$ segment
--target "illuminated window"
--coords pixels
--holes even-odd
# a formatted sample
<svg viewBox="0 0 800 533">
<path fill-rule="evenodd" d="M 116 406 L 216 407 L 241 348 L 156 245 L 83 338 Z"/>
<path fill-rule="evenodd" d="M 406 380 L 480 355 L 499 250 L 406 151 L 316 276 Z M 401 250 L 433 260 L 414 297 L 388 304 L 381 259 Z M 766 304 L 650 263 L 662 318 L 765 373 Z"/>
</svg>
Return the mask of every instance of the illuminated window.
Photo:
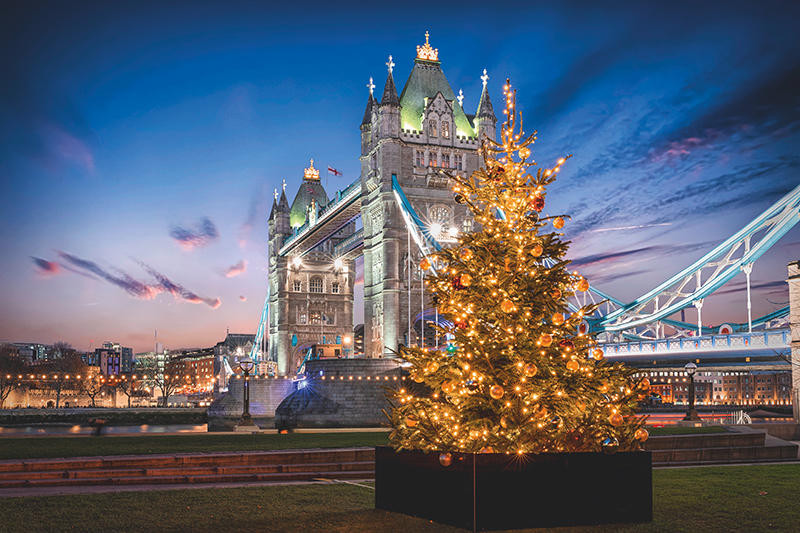
<svg viewBox="0 0 800 533">
<path fill-rule="evenodd" d="M 443 154 L 441 160 L 441 166 L 445 168 L 450 168 L 450 155 L 448 154 Z"/>
<path fill-rule="evenodd" d="M 429 121 L 429 136 L 433 137 L 437 137 L 437 124 L 436 120 L 432 119 L 430 120 Z"/>
<path fill-rule="evenodd" d="M 450 131 L 449 122 L 445 121 L 443 121 L 441 127 L 441 136 L 444 138 L 449 138 L 450 134 Z"/>
<path fill-rule="evenodd" d="M 299 310 L 298 315 L 298 324 L 306 324 L 307 322 L 307 316 L 305 312 Z"/>
<path fill-rule="evenodd" d="M 314 293 L 323 293 L 323 283 L 321 277 L 315 277 L 310 280 L 309 285 L 309 292 Z"/>
<path fill-rule="evenodd" d="M 293 285 L 293 290 L 296 292 L 301 292 L 302 290 L 302 282 L 299 280 L 294 280 Z"/>
<path fill-rule="evenodd" d="M 331 285 L 331 292 L 334 294 L 338 294 L 340 291 L 340 287 L 339 282 L 333 282 Z"/>
</svg>

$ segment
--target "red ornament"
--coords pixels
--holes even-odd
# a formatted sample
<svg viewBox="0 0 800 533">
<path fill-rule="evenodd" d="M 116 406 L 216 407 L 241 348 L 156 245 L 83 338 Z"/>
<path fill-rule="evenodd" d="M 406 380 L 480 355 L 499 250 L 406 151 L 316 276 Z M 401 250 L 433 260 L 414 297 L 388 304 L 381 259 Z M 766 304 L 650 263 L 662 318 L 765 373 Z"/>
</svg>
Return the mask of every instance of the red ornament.
<svg viewBox="0 0 800 533">
<path fill-rule="evenodd" d="M 464 329 L 468 327 L 468 322 L 467 322 L 463 320 L 456 320 L 455 323 L 456 327 L 460 329 Z"/>
<path fill-rule="evenodd" d="M 530 205 L 532 209 L 538 212 L 539 212 L 543 209 L 545 205 L 545 201 L 543 197 L 539 196 L 537 196 L 531 201 Z"/>
<path fill-rule="evenodd" d="M 574 348 L 574 344 L 571 340 L 567 339 L 561 339 L 558 344 L 561 348 L 568 349 L 572 349 Z"/>
<path fill-rule="evenodd" d="M 461 290 L 465 288 L 465 286 L 461 281 L 461 275 L 457 275 L 452 278 L 451 283 L 452 287 L 457 290 Z"/>
</svg>

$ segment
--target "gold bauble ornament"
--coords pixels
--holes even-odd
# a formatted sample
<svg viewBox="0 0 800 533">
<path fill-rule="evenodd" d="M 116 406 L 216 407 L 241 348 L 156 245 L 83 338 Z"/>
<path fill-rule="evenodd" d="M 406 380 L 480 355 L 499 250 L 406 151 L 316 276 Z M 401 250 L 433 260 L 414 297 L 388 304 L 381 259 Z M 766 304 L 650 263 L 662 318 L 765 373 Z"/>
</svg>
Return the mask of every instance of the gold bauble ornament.
<svg viewBox="0 0 800 533">
<path fill-rule="evenodd" d="M 447 467 L 451 465 L 452 463 L 452 454 L 448 452 L 444 452 L 446 453 L 441 453 L 439 456 L 439 461 L 442 466 Z"/>
<path fill-rule="evenodd" d="M 599 391 L 602 393 L 607 393 L 609 389 L 609 385 L 606 383 L 602 383 L 599 387 Z"/>
<path fill-rule="evenodd" d="M 451 394 L 452 393 L 456 390 L 457 386 L 454 381 L 445 381 L 442 385 L 441 387 L 443 392 L 447 394 Z"/>
<path fill-rule="evenodd" d="M 498 385 L 495 385 L 491 387 L 489 392 L 491 397 L 496 400 L 502 398 L 504 394 L 504 390 L 502 386 Z"/>
<path fill-rule="evenodd" d="M 590 287 L 589 281 L 584 278 L 581 278 L 578 282 L 576 287 L 579 291 L 584 292 L 588 291 Z"/>
<path fill-rule="evenodd" d="M 419 265 L 422 270 L 428 270 L 431 266 L 430 260 L 428 258 L 424 257 L 425 258 L 422 258 Z"/>
<path fill-rule="evenodd" d="M 554 228 L 559 229 L 563 228 L 565 223 L 563 218 L 562 217 L 558 217 L 554 219 L 552 223 L 553 223 Z"/>
<path fill-rule="evenodd" d="M 538 257 L 541 256 L 544 250 L 542 245 L 541 244 L 538 244 L 534 245 L 531 251 L 531 253 L 534 257 Z"/>
<path fill-rule="evenodd" d="M 514 304 L 511 300 L 507 299 L 501 303 L 501 308 L 505 313 L 509 313 L 513 311 L 514 309 Z"/>
<path fill-rule="evenodd" d="M 440 364 L 435 361 L 431 361 L 425 368 L 425 372 L 428 373 L 434 373 L 439 369 L 439 365 Z"/>
<path fill-rule="evenodd" d="M 460 283 L 462 286 L 467 287 L 471 285 L 472 281 L 472 276 L 467 273 L 463 273 L 460 277 Z"/>
<path fill-rule="evenodd" d="M 417 426 L 418 422 L 418 420 L 414 417 L 410 415 L 408 415 L 405 420 L 406 425 L 409 427 L 413 427 Z"/>
<path fill-rule="evenodd" d="M 525 376 L 530 377 L 532 377 L 536 375 L 538 371 L 538 367 L 534 364 L 533 363 L 529 363 L 524 366 L 524 372 Z"/>
<path fill-rule="evenodd" d="M 519 149 L 518 153 L 520 158 L 525 159 L 526 159 L 530 156 L 531 152 L 529 148 L 525 147 Z"/>
<path fill-rule="evenodd" d="M 551 320 L 554 325 L 561 325 L 565 322 L 565 318 L 563 314 L 561 313 L 554 313 Z"/>
<path fill-rule="evenodd" d="M 507 417 L 504 416 L 500 418 L 500 424 L 502 428 L 507 429 L 509 424 L 508 421 Z"/>
<path fill-rule="evenodd" d="M 416 373 L 412 373 L 411 376 L 412 380 L 417 383 L 422 383 L 424 380 L 424 378 L 420 375 Z"/>
<path fill-rule="evenodd" d="M 478 438 L 479 437 L 481 432 L 480 431 L 476 429 L 473 429 L 469 431 L 469 436 L 474 439 Z"/>
<path fill-rule="evenodd" d="M 624 420 L 623 416 L 619 413 L 613 413 L 613 414 L 609 416 L 609 422 L 612 426 L 617 427 L 623 424 Z"/>
<path fill-rule="evenodd" d="M 560 299 L 562 296 L 562 291 L 559 289 L 555 289 L 551 291 L 551 297 L 556 300 Z"/>
<path fill-rule="evenodd" d="M 639 383 L 639 388 L 644 391 L 648 391 L 650 388 L 650 382 L 648 378 L 643 378 Z"/>
<path fill-rule="evenodd" d="M 463 261 L 468 261 L 472 259 L 473 255 L 473 251 L 469 248 L 462 248 L 459 252 L 459 258 Z"/>
<path fill-rule="evenodd" d="M 592 354 L 595 359 L 599 361 L 603 359 L 604 358 L 604 354 L 603 350 L 599 348 L 596 348 L 592 350 Z"/>
<path fill-rule="evenodd" d="M 545 333 L 540 336 L 539 341 L 542 346 L 547 347 L 551 345 L 553 341 L 552 335 Z"/>
<path fill-rule="evenodd" d="M 487 446 L 480 449 L 479 453 L 494 453 L 494 451 L 492 447 L 491 446 Z"/>
<path fill-rule="evenodd" d="M 576 371 L 578 370 L 580 365 L 579 365 L 578 361 L 574 360 L 569 360 L 566 364 L 567 369 L 571 371 Z"/>
<path fill-rule="evenodd" d="M 635 431 L 634 436 L 635 439 L 640 441 L 642 442 L 646 441 L 649 437 L 649 433 L 647 429 L 643 428 L 640 428 Z"/>
</svg>

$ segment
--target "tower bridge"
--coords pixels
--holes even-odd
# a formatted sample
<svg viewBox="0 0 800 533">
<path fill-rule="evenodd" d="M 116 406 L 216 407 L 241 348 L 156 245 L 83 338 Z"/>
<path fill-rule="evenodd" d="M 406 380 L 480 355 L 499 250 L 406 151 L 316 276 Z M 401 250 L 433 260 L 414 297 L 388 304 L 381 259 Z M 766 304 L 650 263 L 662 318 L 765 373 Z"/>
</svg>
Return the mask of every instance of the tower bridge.
<svg viewBox="0 0 800 533">
<path fill-rule="evenodd" d="M 399 96 L 395 83 L 393 57 L 389 56 L 386 81 L 380 101 L 374 96 L 372 79 L 361 125 L 360 177 L 329 199 L 312 161 L 290 206 L 285 189 L 276 195 L 269 218 L 269 275 L 268 292 L 252 356 L 258 360 L 274 361 L 281 375 L 294 374 L 312 344 L 343 344 L 344 356 L 352 353 L 345 341 L 352 336 L 354 259 L 364 257 L 364 358 L 376 358 L 393 354 L 399 346 L 423 340 L 425 323 L 439 318 L 425 291 L 419 261 L 425 255 L 455 240 L 459 233 L 473 228 L 467 208 L 454 202 L 450 188 L 440 169 L 469 176 L 481 163 L 478 151 L 482 138 L 495 138 L 496 120 L 487 86 L 488 75 L 482 71 L 479 104 L 473 115 L 463 107 L 463 91 L 457 97 L 444 74 L 437 50 L 430 45 L 427 34 L 425 44 L 418 46 L 410 74 Z M 628 304 L 593 287 L 570 304 L 574 310 L 588 303 L 603 303 L 581 326 L 581 331 L 597 333 L 608 359 L 624 360 L 640 366 L 669 364 L 699 359 L 721 367 L 748 363 L 785 368 L 794 342 L 794 367 L 800 366 L 800 269 L 790 266 L 790 291 L 796 317 L 792 319 L 790 305 L 758 318 L 751 315 L 750 275 L 755 262 L 800 220 L 800 185 L 735 234 L 694 263 Z M 746 277 L 748 321 L 711 326 L 702 322 L 703 301 L 740 273 Z M 687 309 L 693 310 L 697 321 L 677 320 L 674 316 Z M 269 338 L 267 354 L 255 349 L 266 334 Z M 795 372 L 795 389 L 800 388 L 800 372 Z"/>
</svg>

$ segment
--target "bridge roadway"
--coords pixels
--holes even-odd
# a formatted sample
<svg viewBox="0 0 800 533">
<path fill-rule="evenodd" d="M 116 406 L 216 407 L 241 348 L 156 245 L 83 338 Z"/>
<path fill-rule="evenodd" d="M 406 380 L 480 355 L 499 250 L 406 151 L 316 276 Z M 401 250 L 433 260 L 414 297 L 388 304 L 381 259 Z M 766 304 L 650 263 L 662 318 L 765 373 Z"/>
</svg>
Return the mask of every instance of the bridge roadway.
<svg viewBox="0 0 800 533">
<path fill-rule="evenodd" d="M 736 333 L 728 335 L 711 335 L 696 337 L 632 341 L 617 343 L 604 343 L 600 345 L 607 359 L 613 361 L 622 361 L 633 366 L 662 368 L 669 367 L 682 368 L 684 364 L 690 361 L 698 362 L 704 369 L 712 368 L 719 370 L 747 367 L 753 369 L 791 369 L 789 364 L 791 335 L 789 328 L 784 328 L 750 333 Z"/>
</svg>

